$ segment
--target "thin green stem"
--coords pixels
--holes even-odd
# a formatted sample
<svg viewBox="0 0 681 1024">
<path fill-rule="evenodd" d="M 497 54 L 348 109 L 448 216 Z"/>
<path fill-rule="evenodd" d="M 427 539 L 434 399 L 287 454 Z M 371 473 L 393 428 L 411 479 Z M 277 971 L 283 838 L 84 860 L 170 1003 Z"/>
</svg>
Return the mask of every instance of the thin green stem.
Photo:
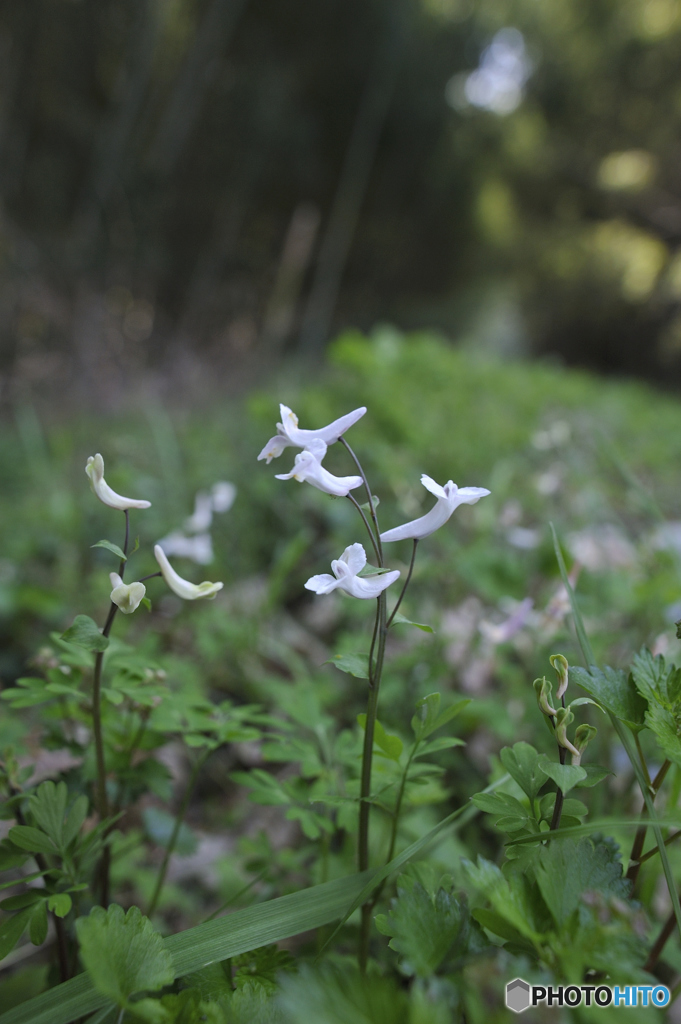
<svg viewBox="0 0 681 1024">
<path fill-rule="evenodd" d="M 646 862 L 659 853 L 659 848 L 656 846 L 640 857 L 639 862 L 639 866 Z M 664 846 L 668 846 L 677 839 L 681 837 L 681 830 L 664 840 Z"/>
<path fill-rule="evenodd" d="M 644 806 L 641 813 L 641 823 L 636 832 L 629 860 L 629 865 L 626 876 L 632 883 L 632 887 L 636 884 L 641 865 L 647 858 L 642 856 L 648 825 L 646 820 L 648 816 L 646 807 Z M 671 766 L 671 762 L 667 759 L 662 765 L 650 785 L 652 799 L 654 799 Z M 637 742 L 637 747 L 642 765 L 645 764 L 640 746 Z"/>
<path fill-rule="evenodd" d="M 101 710 L 101 679 L 104 651 L 96 652 L 94 669 L 92 707 L 97 773 L 97 802 L 99 815 L 101 820 L 107 817 L 109 812 L 108 799 L 106 789 L 106 772 L 102 729 Z M 109 636 L 118 607 L 112 601 L 102 634 L 105 638 Z"/>
<path fill-rule="evenodd" d="M 269 869 L 268 865 L 248 883 L 222 904 L 214 911 L 204 919 L 203 923 L 213 920 L 217 915 L 221 913 L 247 892 L 265 876 Z"/>
<path fill-rule="evenodd" d="M 348 493 L 347 496 L 359 513 L 365 525 L 368 532 L 380 567 L 382 567 L 382 554 L 376 537 L 362 508 L 352 494 Z"/>
<path fill-rule="evenodd" d="M 665 922 L 656 941 L 655 942 L 644 965 L 644 970 L 652 973 L 663 950 L 666 943 L 674 931 L 676 926 L 676 918 L 673 910 Z"/>
<path fill-rule="evenodd" d="M 175 848 L 181 827 L 188 809 L 192 794 L 199 772 L 208 757 L 208 751 L 197 758 L 193 766 L 182 801 L 176 815 L 172 832 L 158 874 L 154 890 L 146 916 L 151 917 L 155 910 L 163 888 L 170 858 Z"/>
<path fill-rule="evenodd" d="M 387 627 L 389 629 L 399 609 L 411 579 L 415 562 L 416 553 L 418 542 L 418 538 L 413 538 L 413 546 L 411 559 L 407 576 L 404 583 L 403 587 L 397 602 L 387 622 Z"/>
<path fill-rule="evenodd" d="M 358 840 L 358 865 L 360 873 L 369 868 L 369 827 L 372 765 L 374 734 L 377 716 L 379 691 L 384 660 L 387 634 L 386 596 L 385 591 L 378 596 L 378 618 L 376 664 L 370 674 L 361 777 Z M 365 972 L 367 964 L 371 921 L 371 903 L 367 902 L 362 908 L 362 920 L 359 953 L 359 964 L 361 972 Z"/>
<path fill-rule="evenodd" d="M 420 744 L 420 740 L 417 740 L 414 745 L 406 763 L 400 784 L 395 807 L 393 814 L 393 821 L 388 855 L 386 859 L 386 864 L 392 860 L 396 843 L 400 814 L 410 766 Z"/>
<path fill-rule="evenodd" d="M 123 552 L 126 557 L 120 561 L 119 574 L 122 580 L 123 578 L 127 557 L 129 541 L 129 509 L 124 509 L 125 519 L 125 535 L 124 539 Z"/>
<path fill-rule="evenodd" d="M 380 537 L 380 531 L 372 493 L 362 466 L 354 452 L 343 436 L 338 439 L 349 453 L 355 464 L 362 479 L 367 496 L 368 502 L 377 540 L 377 553 L 379 560 L 379 567 L 383 567 L 382 547 Z"/>
<path fill-rule="evenodd" d="M 551 821 L 550 826 L 550 831 L 554 831 L 559 827 L 564 801 L 564 795 L 562 789 L 558 788 Z M 561 765 L 565 765 L 566 755 L 566 749 L 558 743 L 559 759 Z M 550 721 L 555 732 L 555 722 L 551 716 Z M 561 699 L 562 707 L 565 708 L 565 700 L 564 695 Z"/>
</svg>

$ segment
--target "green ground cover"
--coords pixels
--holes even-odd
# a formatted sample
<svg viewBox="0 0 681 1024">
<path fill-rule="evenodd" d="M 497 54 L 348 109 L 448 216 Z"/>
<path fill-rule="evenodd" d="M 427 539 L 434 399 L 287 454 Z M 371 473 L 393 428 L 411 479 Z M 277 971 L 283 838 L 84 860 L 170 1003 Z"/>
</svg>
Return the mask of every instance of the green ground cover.
<svg viewBox="0 0 681 1024">
<path fill-rule="evenodd" d="M 638 384 L 601 380 L 546 364 L 490 363 L 426 335 L 402 337 L 386 327 L 369 339 L 348 334 L 337 341 L 321 374 L 275 381 L 240 403 L 201 410 L 150 407 L 114 418 L 41 419 L 30 406 L 18 407 L 1 440 L 0 674 L 5 692 L 21 677 L 39 681 L 5 693 L 0 727 L 5 770 L 28 791 L 7 790 L 6 818 L 15 818 L 18 805 L 38 823 L 40 780 L 65 781 L 69 800 L 92 797 L 97 773 L 88 733 L 90 657 L 58 640 L 78 613 L 105 622 L 115 556 L 93 545 L 103 537 L 118 545 L 114 513 L 94 500 L 83 471 L 87 457 L 101 451 L 114 489 L 149 498 L 153 507 L 132 520 L 137 576 L 156 571 L 151 545 L 185 523 L 198 493 L 226 480 L 238 489 L 231 509 L 214 515 L 210 530 L 215 560 L 204 566 L 173 558 L 183 577 L 225 581 L 215 602 L 182 603 L 155 579 L 147 584 L 152 608 L 117 620 L 107 659 L 109 686 L 103 721 L 111 773 L 109 801 L 123 813 L 111 833 L 112 883 L 116 903 L 140 907 L 166 937 L 198 924 L 224 904 L 243 912 L 353 875 L 365 678 L 334 666 L 369 648 L 372 622 L 365 601 L 309 594 L 303 584 L 363 535 L 351 503 L 273 476 L 291 469 L 293 449 L 269 467 L 255 458 L 273 431 L 280 400 L 295 410 L 304 426 L 325 423 L 362 404 L 369 409 L 350 434 L 376 494 L 382 530 L 422 514 L 433 502 L 419 484 L 420 473 L 492 492 L 423 542 L 402 613 L 431 632 L 396 624 L 388 642 L 375 751 L 371 863 L 378 866 L 462 808 L 461 826 L 444 831 L 382 891 L 371 936 L 373 986 L 366 986 L 351 965 L 357 924 L 351 916 L 315 966 L 311 958 L 331 935 L 336 905 L 320 912 L 316 939 L 255 952 L 247 940 L 228 948 L 229 974 L 195 976 L 202 964 L 186 961 L 181 976 L 195 979 L 136 1009 L 118 1002 L 125 1019 L 307 1021 L 311 1003 L 318 1021 L 504 1019 L 503 984 L 517 975 L 541 983 L 611 977 L 617 966 L 635 983 L 672 904 L 663 887 L 681 868 L 675 845 L 644 863 L 633 899 L 615 848 L 619 843 L 625 871 L 641 802 L 623 743 L 601 708 L 576 704 L 574 723 L 598 727 L 585 759 L 611 773 L 578 792 L 555 771 L 523 786 L 519 758 L 531 766 L 556 760 L 556 737 L 536 704 L 533 679 L 554 676 L 548 657 L 560 650 L 572 667 L 584 663 L 549 524 L 554 523 L 596 664 L 623 671 L 611 685 L 645 703 L 632 733 L 651 778 L 665 763 L 658 813 L 672 816 L 681 784 L 676 726 L 675 621 L 681 617 L 677 468 L 681 450 L 681 405 Z M 458 706 L 418 773 L 409 757 L 414 707 L 437 691 L 441 707 Z M 55 968 L 24 967 L 7 939 L 10 972 L 0 989 L 12 1004 L 59 980 Z M 568 698 L 591 696 L 619 722 L 628 720 L 601 677 L 575 674 Z M 63 919 L 73 944 L 75 915 L 85 921 L 96 894 L 86 848 L 74 859 L 86 887 Z M 191 780 L 196 782 L 163 889 L 155 893 L 175 815 Z M 562 828 L 600 823 L 548 843 L 527 841 L 548 828 L 564 787 Z M 681 967 L 676 938 L 652 966 L 671 988 Z M 549 879 L 568 875 L 571 859 L 591 866 L 570 881 L 561 905 Z M 409 543 L 386 547 L 387 567 L 407 573 Z M 353 471 L 338 444 L 324 463 L 339 476 Z M 30 904 L 7 904 L 0 941 L 19 910 L 29 923 Z M 627 669 L 643 645 L 668 661 L 639 661 Z M 510 772 L 499 793 L 468 800 Z M 395 795 L 404 776 L 404 798 L 395 828 Z M 121 998 L 159 985 L 140 983 Z M 273 943 L 285 929 L 257 935 Z M 43 690 L 60 677 L 66 688 Z"/>
</svg>

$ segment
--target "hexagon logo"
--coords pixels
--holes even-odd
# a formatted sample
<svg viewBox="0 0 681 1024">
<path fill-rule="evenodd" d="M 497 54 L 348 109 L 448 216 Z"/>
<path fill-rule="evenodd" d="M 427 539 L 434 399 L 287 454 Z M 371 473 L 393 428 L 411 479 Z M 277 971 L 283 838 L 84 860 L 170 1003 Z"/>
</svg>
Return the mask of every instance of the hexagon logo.
<svg viewBox="0 0 681 1024">
<path fill-rule="evenodd" d="M 505 1000 L 507 1008 L 519 1013 L 527 1009 L 530 1005 L 530 985 L 521 978 L 517 978 L 507 984 Z"/>
</svg>

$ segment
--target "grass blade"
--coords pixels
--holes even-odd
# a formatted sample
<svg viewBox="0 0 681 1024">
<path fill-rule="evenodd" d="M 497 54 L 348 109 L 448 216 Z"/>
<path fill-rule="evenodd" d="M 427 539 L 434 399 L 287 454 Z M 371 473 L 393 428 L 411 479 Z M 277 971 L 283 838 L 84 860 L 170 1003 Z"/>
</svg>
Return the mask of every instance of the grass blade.
<svg viewBox="0 0 681 1024">
<path fill-rule="evenodd" d="M 168 937 L 164 943 L 174 958 L 176 976 L 180 977 L 215 962 L 301 933 L 332 922 L 344 914 L 350 902 L 369 885 L 369 892 L 378 881 L 371 883 L 376 872 L 365 872 L 336 880 L 229 914 Z M 51 989 L 1 1015 L 0 1024 L 66 1024 L 106 1006 L 109 1000 L 95 990 L 87 973 Z"/>
</svg>

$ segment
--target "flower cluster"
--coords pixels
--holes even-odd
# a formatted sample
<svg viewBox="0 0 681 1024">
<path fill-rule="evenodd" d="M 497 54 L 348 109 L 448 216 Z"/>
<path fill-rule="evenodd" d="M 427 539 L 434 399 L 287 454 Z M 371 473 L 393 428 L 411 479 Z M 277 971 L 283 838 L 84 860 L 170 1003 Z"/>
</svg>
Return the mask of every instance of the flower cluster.
<svg viewBox="0 0 681 1024">
<path fill-rule="evenodd" d="M 269 440 L 258 456 L 258 460 L 266 459 L 267 463 L 280 456 L 286 447 L 292 446 L 304 449 L 295 457 L 293 469 L 289 473 L 277 475 L 277 479 L 306 481 L 324 492 L 337 496 L 349 496 L 349 492 L 365 483 L 362 476 L 336 477 L 323 467 L 322 462 L 329 446 L 337 440 L 368 411 L 363 406 L 317 430 L 303 429 L 298 426 L 298 418 L 287 406 L 280 404 L 281 422 L 277 423 L 277 434 Z M 317 594 L 327 594 L 338 588 L 355 597 L 367 599 L 377 597 L 401 575 L 398 570 L 380 572 L 376 575 L 368 578 L 358 575 L 366 567 L 367 557 L 363 545 L 356 543 L 347 547 L 339 559 L 332 562 L 333 576 L 326 574 L 312 576 L 304 586 Z M 450 479 L 443 487 L 424 473 L 420 481 L 437 499 L 435 506 L 424 516 L 380 534 L 380 542 L 392 542 L 407 539 L 417 541 L 430 535 L 447 521 L 458 506 L 464 504 L 473 504 L 490 493 L 488 489 L 473 487 L 458 488 Z"/>
<path fill-rule="evenodd" d="M 152 506 L 148 500 L 127 498 L 115 492 L 104 480 L 104 460 L 100 453 L 87 459 L 86 470 L 94 493 L 106 506 L 127 512 L 131 509 L 145 509 Z M 162 547 L 158 543 L 154 548 L 154 554 L 160 568 L 159 573 L 173 592 L 184 600 L 195 600 L 203 598 L 213 598 L 223 586 L 222 582 L 213 583 L 208 581 L 196 585 L 180 577 L 170 564 Z M 131 614 L 137 609 L 145 597 L 146 589 L 141 581 L 125 584 L 119 573 L 110 573 L 110 580 L 112 588 L 110 599 L 124 614 Z M 211 506 L 215 511 L 226 510 L 233 499 L 233 493 L 224 490 L 233 485 L 221 484 L 216 486 Z"/>
</svg>

